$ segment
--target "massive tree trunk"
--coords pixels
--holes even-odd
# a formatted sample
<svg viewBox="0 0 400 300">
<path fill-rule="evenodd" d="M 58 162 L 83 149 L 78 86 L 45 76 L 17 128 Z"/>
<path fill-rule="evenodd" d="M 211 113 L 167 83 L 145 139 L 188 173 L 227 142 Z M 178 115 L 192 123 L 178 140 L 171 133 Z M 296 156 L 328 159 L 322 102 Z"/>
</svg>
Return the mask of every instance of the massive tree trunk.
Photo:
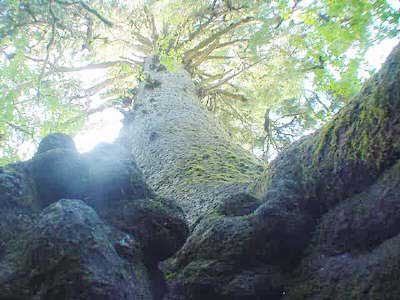
<svg viewBox="0 0 400 300">
<path fill-rule="evenodd" d="M 263 163 L 232 142 L 215 117 L 201 107 L 195 86 L 187 72 L 182 69 L 176 72 L 169 72 L 160 64 L 156 56 L 146 58 L 144 69 L 144 80 L 140 86 L 135 104 L 128 121 L 121 133 L 120 139 L 129 149 L 142 169 L 150 186 L 158 193 L 176 199 L 184 211 L 191 225 L 201 217 L 214 213 L 239 214 L 246 214 L 251 212 L 259 205 L 258 200 L 246 194 L 247 187 L 263 170 Z M 230 203 L 230 199 L 236 195 L 243 198 L 242 203 Z M 243 205 L 243 210 L 238 206 Z"/>
</svg>

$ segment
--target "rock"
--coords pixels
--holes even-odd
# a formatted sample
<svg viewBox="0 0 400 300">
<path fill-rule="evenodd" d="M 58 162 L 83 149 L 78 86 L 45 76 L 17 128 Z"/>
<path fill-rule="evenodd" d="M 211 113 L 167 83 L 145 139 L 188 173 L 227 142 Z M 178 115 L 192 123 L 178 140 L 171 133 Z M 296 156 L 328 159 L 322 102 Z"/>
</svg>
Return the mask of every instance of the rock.
<svg viewBox="0 0 400 300">
<path fill-rule="evenodd" d="M 69 150 L 75 152 L 76 152 L 76 148 L 73 139 L 68 135 L 60 133 L 53 133 L 48 135 L 40 142 L 36 155 L 41 154 L 50 150 L 57 149 L 62 149 Z"/>
<path fill-rule="evenodd" d="M 202 259 L 197 260 L 193 260 L 178 273 L 173 272 L 172 270 L 167 268 L 164 270 L 166 275 L 169 280 L 168 292 L 165 298 L 169 300 L 188 299 L 203 299 L 218 300 L 223 299 L 227 300 L 232 299 L 238 300 L 263 299 L 280 299 L 282 295 L 284 282 L 284 278 L 281 274 L 280 270 L 275 267 L 263 265 L 253 266 L 243 265 L 239 266 L 233 261 L 225 261 Z"/>
<path fill-rule="evenodd" d="M 16 164 L 12 164 L 4 167 L 0 167 L 0 204 L 2 209 L 20 207 L 18 208 L 28 207 L 32 207 L 36 194 L 35 188 L 33 180 L 29 176 L 27 164 L 23 163 Z"/>
<path fill-rule="evenodd" d="M 248 193 L 242 192 L 231 196 L 227 198 L 217 207 L 216 211 L 221 214 L 227 216 L 241 216 L 249 214 L 255 211 L 262 203 L 259 199 Z"/>
<path fill-rule="evenodd" d="M 252 252 L 255 248 L 250 246 L 255 240 L 254 229 L 248 217 L 225 217 L 218 215 L 214 215 L 207 218 L 202 219 L 192 231 L 190 236 L 182 248 L 177 254 L 176 259 L 179 268 L 184 267 L 192 260 L 207 259 L 216 259 L 220 258 L 225 261 L 240 261 L 244 263 L 251 261 L 255 256 Z"/>
<path fill-rule="evenodd" d="M 308 250 L 309 255 L 304 258 L 296 272 L 294 281 L 289 285 L 287 299 L 397 299 L 400 292 L 399 285 L 400 271 L 400 205 L 399 201 L 400 197 L 400 161 L 384 173 L 378 181 L 361 193 L 343 201 L 323 216 L 314 234 L 314 239 Z"/>
<path fill-rule="evenodd" d="M 0 167 L 0 260 L 3 255 L 5 255 L 7 246 L 18 236 L 22 233 L 27 231 L 32 225 L 34 214 L 34 200 L 36 194 L 34 184 L 26 170 L 26 165 L 22 163 L 10 165 L 4 167 Z"/>
<path fill-rule="evenodd" d="M 264 241 L 259 234 L 255 225 L 253 216 L 247 216 L 227 217 L 219 215 L 214 215 L 203 219 L 196 225 L 188 239 L 170 263 L 165 265 L 163 270 L 167 278 L 171 278 L 169 285 L 168 299 L 271 299 L 277 299 L 281 296 L 284 283 L 281 267 L 264 264 L 265 251 L 262 247 Z"/>
<path fill-rule="evenodd" d="M 106 205 L 105 202 L 112 202 L 120 199 L 135 198 L 144 198 L 153 197 L 154 193 L 149 189 L 144 181 L 142 173 L 130 155 L 123 147 L 113 144 L 102 143 L 97 146 L 91 152 L 81 155 L 88 169 L 88 176 L 87 201 L 95 207 Z"/>
<path fill-rule="evenodd" d="M 83 199 L 86 192 L 88 179 L 88 169 L 85 163 L 77 152 L 67 149 L 57 148 L 42 153 L 35 156 L 30 163 L 32 176 L 35 182 L 37 190 L 37 199 L 38 205 L 42 208 L 62 198 L 68 198 Z"/>
<path fill-rule="evenodd" d="M 33 235 L 29 243 L 28 254 L 25 265 L 30 277 L 29 284 L 34 295 L 40 299 L 151 299 L 151 292 L 148 283 L 148 275 L 145 268 L 142 264 L 140 250 L 133 237 L 123 233 L 119 236 L 103 223 L 98 217 L 95 211 L 80 200 L 70 200 L 62 199 L 43 210 L 39 220 L 33 230 Z"/>
<path fill-rule="evenodd" d="M 30 163 L 32 176 L 37 187 L 39 207 L 44 207 L 61 198 L 72 198 L 83 199 L 94 207 L 106 206 L 105 202 L 111 202 L 122 199 L 154 197 L 154 193 L 149 189 L 143 179 L 143 175 L 125 149 L 117 145 L 103 143 L 90 152 L 84 154 L 80 154 L 66 147 L 64 148 L 47 149 L 46 151 L 38 152 Z M 52 134 L 49 138 L 52 142 Z M 45 137 L 44 141 L 47 146 Z"/>
<path fill-rule="evenodd" d="M 234 276 L 222 289 L 222 294 L 228 299 L 255 300 L 272 299 L 270 300 L 281 299 L 284 292 L 283 289 L 285 282 L 284 276 L 282 276 L 281 271 L 276 267 L 264 265 L 260 265 L 248 270 L 243 270 Z"/>
<path fill-rule="evenodd" d="M 188 226 L 181 210 L 170 200 L 165 200 L 160 198 L 152 199 L 134 199 L 118 201 L 109 206 L 104 208 L 100 213 L 105 220 L 120 230 L 133 235 L 138 238 L 145 254 L 147 259 L 153 262 L 157 262 L 166 259 L 178 251 L 185 241 L 188 234 Z"/>
<path fill-rule="evenodd" d="M 0 169 L 0 188 L 3 193 L 0 198 L 4 205 L 1 211 L 0 230 L 2 241 L 0 245 L 0 298 L 5 297 L 52 299 L 162 299 L 165 289 L 164 277 L 158 267 L 158 262 L 174 254 L 184 242 L 188 234 L 188 227 L 181 209 L 172 200 L 159 198 L 147 186 L 140 171 L 131 156 L 120 145 L 102 144 L 89 153 L 80 154 L 70 147 L 55 143 L 46 146 L 56 135 L 44 140 L 42 149 L 29 161 L 16 168 Z M 58 200 L 66 197 L 83 200 Z"/>
<path fill-rule="evenodd" d="M 222 262 L 215 260 L 206 260 L 193 260 L 181 271 L 178 278 L 184 295 L 184 299 L 221 299 L 221 288 L 227 283 L 227 279 L 232 277 L 235 269 L 233 265 L 229 262 Z"/>
</svg>

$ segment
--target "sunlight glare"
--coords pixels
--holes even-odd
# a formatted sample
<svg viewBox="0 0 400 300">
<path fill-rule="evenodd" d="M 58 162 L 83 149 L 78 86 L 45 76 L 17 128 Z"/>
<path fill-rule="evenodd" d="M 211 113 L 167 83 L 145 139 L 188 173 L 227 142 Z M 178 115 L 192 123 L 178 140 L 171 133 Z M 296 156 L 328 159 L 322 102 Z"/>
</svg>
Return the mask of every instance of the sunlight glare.
<svg viewBox="0 0 400 300">
<path fill-rule="evenodd" d="M 105 142 L 110 143 L 114 141 L 117 137 L 120 130 L 122 126 L 121 119 L 122 121 L 122 114 L 118 110 L 110 108 L 103 111 L 103 112 L 95 114 L 89 117 L 89 120 L 87 121 L 86 130 L 83 130 L 74 137 L 75 144 L 79 152 L 85 152 L 89 151 L 95 147 L 98 143 Z"/>
</svg>

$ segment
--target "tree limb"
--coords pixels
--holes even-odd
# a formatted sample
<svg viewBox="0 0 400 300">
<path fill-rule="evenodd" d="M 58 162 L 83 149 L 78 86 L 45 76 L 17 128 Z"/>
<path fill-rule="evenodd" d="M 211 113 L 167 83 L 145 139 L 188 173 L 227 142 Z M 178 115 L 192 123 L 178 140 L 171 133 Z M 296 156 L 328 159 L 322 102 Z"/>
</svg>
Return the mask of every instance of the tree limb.
<svg viewBox="0 0 400 300">
<path fill-rule="evenodd" d="M 209 37 L 200 42 L 200 43 L 193 48 L 187 51 L 184 55 L 183 62 L 187 63 L 194 57 L 199 50 L 205 47 L 221 37 L 222 36 L 234 29 L 241 26 L 255 21 L 255 18 L 249 16 L 229 25 L 230 26 L 228 26 L 213 34 Z"/>
<path fill-rule="evenodd" d="M 79 71 L 88 70 L 100 69 L 109 68 L 117 65 L 126 64 L 131 65 L 133 64 L 129 61 L 125 60 L 119 60 L 115 61 L 111 61 L 99 63 L 90 64 L 82 66 L 76 67 L 71 67 L 59 66 L 54 68 L 54 71 L 57 72 L 67 73 L 68 72 L 75 72 Z"/>
<path fill-rule="evenodd" d="M 216 89 L 211 92 L 211 94 L 215 94 L 228 97 L 228 98 L 237 100 L 245 102 L 249 101 L 249 99 L 243 95 L 241 94 L 229 92 L 230 91 L 220 89 Z"/>
<path fill-rule="evenodd" d="M 220 81 L 205 89 L 206 91 L 210 91 L 226 83 L 230 80 L 238 76 L 245 71 L 246 71 L 255 65 L 261 62 L 264 59 L 260 59 L 254 63 L 249 65 L 241 70 L 227 77 Z"/>
<path fill-rule="evenodd" d="M 56 3 L 61 5 L 66 6 L 74 5 L 78 4 L 87 11 L 91 14 L 95 16 L 108 27 L 112 27 L 113 25 L 113 23 L 100 14 L 97 10 L 91 7 L 83 1 L 82 0 L 78 1 L 68 2 L 59 0 L 55 0 Z"/>
</svg>

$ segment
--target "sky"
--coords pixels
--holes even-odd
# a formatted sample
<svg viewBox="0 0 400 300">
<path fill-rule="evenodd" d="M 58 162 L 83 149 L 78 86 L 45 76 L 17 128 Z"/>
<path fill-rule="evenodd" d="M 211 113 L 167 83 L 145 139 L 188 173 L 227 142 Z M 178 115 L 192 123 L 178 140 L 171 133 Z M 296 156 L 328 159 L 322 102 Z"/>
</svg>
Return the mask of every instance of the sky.
<svg viewBox="0 0 400 300">
<path fill-rule="evenodd" d="M 78 151 L 83 152 L 91 151 L 98 143 L 105 142 L 113 142 L 117 137 L 122 126 L 121 122 L 122 118 L 122 114 L 115 109 L 110 108 L 90 116 L 86 128 L 88 129 L 82 131 L 74 137 L 74 138 Z M 400 40 L 400 38 L 394 38 L 392 39 L 387 39 L 380 43 L 380 44 L 370 48 L 366 55 L 366 66 L 369 70 L 371 68 L 378 70 L 394 47 Z M 89 81 L 93 81 L 94 73 L 89 71 L 80 73 L 81 79 Z M 368 76 L 366 72 L 363 76 L 364 77 Z"/>
<path fill-rule="evenodd" d="M 99 143 L 103 142 L 107 142 L 111 143 L 118 137 L 118 133 L 122 126 L 121 119 L 122 121 L 122 114 L 115 109 L 110 108 L 103 111 L 103 112 L 95 114 L 89 117 L 88 123 L 87 127 L 90 128 L 82 131 L 75 136 L 74 139 L 76 146 L 79 152 L 85 152 L 89 151 L 95 147 Z"/>
</svg>

